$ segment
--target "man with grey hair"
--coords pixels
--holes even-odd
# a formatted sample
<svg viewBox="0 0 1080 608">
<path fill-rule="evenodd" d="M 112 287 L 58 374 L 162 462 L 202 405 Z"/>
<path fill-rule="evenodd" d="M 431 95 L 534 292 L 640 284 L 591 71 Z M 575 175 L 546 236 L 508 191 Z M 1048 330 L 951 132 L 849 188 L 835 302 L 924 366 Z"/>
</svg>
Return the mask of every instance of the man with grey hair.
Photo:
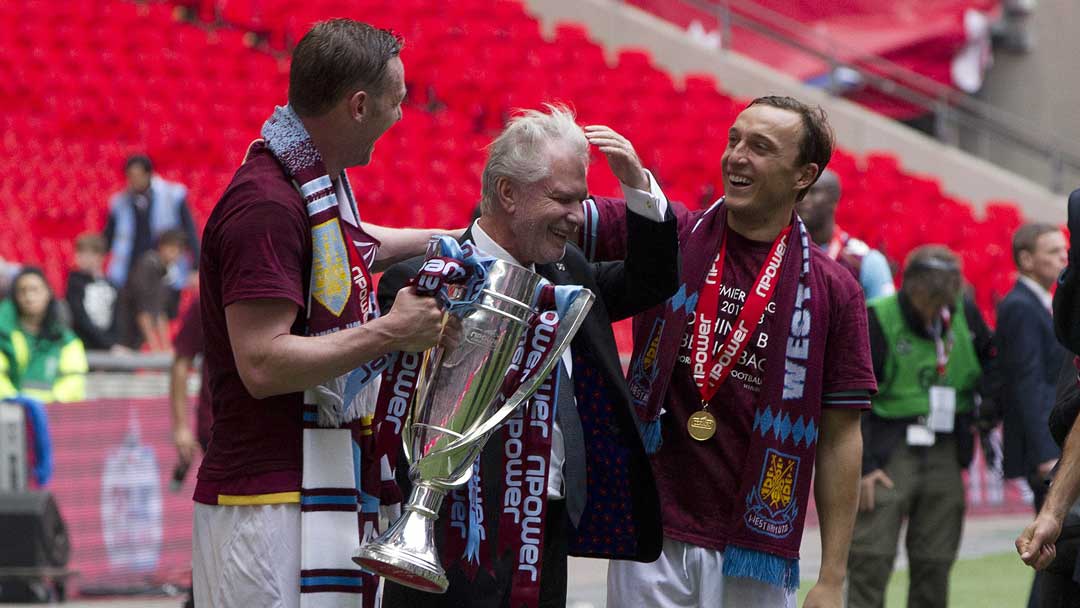
<svg viewBox="0 0 1080 608">
<path fill-rule="evenodd" d="M 578 127 L 571 111 L 561 106 L 547 106 L 545 111 L 527 111 L 515 117 L 488 149 L 489 157 L 483 173 L 481 216 L 462 236 L 488 255 L 533 270 L 556 285 L 583 285 L 598 297 L 564 357 L 549 448 L 543 445 L 528 461 L 544 462 L 544 484 L 534 488 L 544 503 L 539 546 L 529 543 L 530 532 L 512 516 L 524 490 L 515 486 L 509 460 L 503 458 L 512 441 L 506 429 L 492 436 L 479 460 L 479 496 L 465 501 L 472 508 L 462 509 L 451 493 L 437 524 L 436 538 L 450 582 L 448 592 L 438 597 L 387 582 L 383 601 L 386 607 L 439 606 L 454 607 L 565 606 L 567 555 L 653 562 L 661 550 L 660 510 L 653 476 L 635 422 L 610 323 L 643 311 L 666 300 L 676 289 L 680 265 L 676 226 L 664 196 L 649 173 L 643 169 L 631 143 L 607 126 Z M 600 149 L 622 186 L 627 212 L 625 226 L 630 245 L 624 261 L 589 264 L 579 248 L 568 241 L 585 223 L 582 202 L 588 196 L 586 178 L 590 143 Z M 416 259 L 388 269 L 379 286 L 380 303 L 390 304 L 397 289 L 416 273 L 422 261 Z M 481 512 L 476 521 L 454 523 L 454 512 Z M 397 477 L 407 494 L 409 482 L 400 468 Z"/>
<path fill-rule="evenodd" d="M 803 199 L 796 204 L 796 211 L 804 222 L 815 244 L 826 252 L 828 256 L 850 271 L 860 283 L 867 301 L 892 294 L 896 291 L 888 261 L 880 251 L 871 248 L 864 242 L 852 236 L 836 223 L 835 217 L 836 209 L 842 193 L 841 183 L 838 175 L 830 169 L 825 169 Z"/>
</svg>

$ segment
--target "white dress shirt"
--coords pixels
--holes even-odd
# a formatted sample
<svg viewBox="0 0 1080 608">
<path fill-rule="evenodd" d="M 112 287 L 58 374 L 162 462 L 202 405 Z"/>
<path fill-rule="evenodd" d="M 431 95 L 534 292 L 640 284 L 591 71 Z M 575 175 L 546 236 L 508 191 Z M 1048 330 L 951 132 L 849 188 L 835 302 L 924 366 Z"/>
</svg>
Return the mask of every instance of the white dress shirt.
<svg viewBox="0 0 1080 608">
<path fill-rule="evenodd" d="M 620 184 L 629 210 L 639 215 L 657 222 L 662 222 L 666 214 L 668 203 L 667 199 L 650 172 L 646 170 L 650 191 L 646 192 Z M 562 431 L 557 422 L 553 420 L 551 456 L 549 463 L 548 488 L 548 498 L 563 499 L 563 468 L 565 460 L 565 450 Z M 471 229 L 473 242 L 479 250 L 494 258 L 521 266 L 519 262 L 485 232 L 479 222 L 474 222 Z M 562 355 L 562 362 L 568 377 L 573 373 L 571 350 L 569 346 Z M 535 265 L 529 264 L 528 270 L 535 272 Z"/>
<path fill-rule="evenodd" d="M 1035 293 L 1045 308 L 1052 313 L 1052 294 L 1035 280 L 1027 276 L 1020 274 L 1018 278 L 1025 285 Z"/>
</svg>

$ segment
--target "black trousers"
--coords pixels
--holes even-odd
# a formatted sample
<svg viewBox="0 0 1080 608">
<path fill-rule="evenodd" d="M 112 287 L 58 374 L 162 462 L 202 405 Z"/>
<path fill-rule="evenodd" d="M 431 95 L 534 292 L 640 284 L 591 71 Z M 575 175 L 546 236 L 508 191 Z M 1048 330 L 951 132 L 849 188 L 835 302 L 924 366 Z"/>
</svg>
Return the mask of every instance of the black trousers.
<svg viewBox="0 0 1080 608">
<path fill-rule="evenodd" d="M 506 556 L 493 564 L 494 576 L 488 564 L 481 564 L 475 578 L 470 579 L 458 567 L 448 571 L 449 587 L 445 594 L 433 594 L 402 586 L 386 580 L 382 604 L 384 608 L 413 608 L 421 606 L 425 608 L 513 608 L 510 603 L 510 590 L 514 565 L 513 556 Z M 566 607 L 567 583 L 567 559 L 569 524 L 564 500 L 550 500 L 547 505 L 540 586 L 540 608 L 562 608 Z M 497 520 L 488 524 L 490 539 L 493 526 L 498 526 Z"/>
<path fill-rule="evenodd" d="M 1080 518 L 1070 514 L 1066 519 L 1060 536 L 1056 544 L 1057 556 L 1048 568 L 1039 573 L 1038 582 L 1039 608 L 1080 608 L 1080 568 Z"/>
<path fill-rule="evenodd" d="M 1038 472 L 1034 472 L 1028 475 L 1027 480 L 1029 486 L 1033 494 L 1033 504 L 1036 516 L 1039 513 L 1045 501 L 1048 491 L 1048 484 L 1046 479 L 1041 476 Z M 1027 605 L 1027 608 L 1038 608 L 1041 604 L 1040 595 L 1040 591 L 1043 586 L 1042 579 L 1046 574 L 1041 571 L 1037 571 L 1033 580 L 1032 587 Z"/>
</svg>

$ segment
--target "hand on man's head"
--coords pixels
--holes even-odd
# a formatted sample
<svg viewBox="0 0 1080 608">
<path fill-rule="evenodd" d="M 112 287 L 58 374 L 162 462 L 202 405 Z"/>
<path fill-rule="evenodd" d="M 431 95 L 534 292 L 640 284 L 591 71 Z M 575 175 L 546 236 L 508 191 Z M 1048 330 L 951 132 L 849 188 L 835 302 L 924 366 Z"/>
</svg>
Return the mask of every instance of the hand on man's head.
<svg viewBox="0 0 1080 608">
<path fill-rule="evenodd" d="M 584 128 L 585 135 L 590 144 L 598 147 L 601 152 L 605 154 L 608 164 L 616 178 L 625 185 L 638 190 L 648 191 L 649 187 L 648 179 L 645 173 L 640 160 L 630 141 L 609 127 L 602 125 L 589 125 Z"/>
</svg>

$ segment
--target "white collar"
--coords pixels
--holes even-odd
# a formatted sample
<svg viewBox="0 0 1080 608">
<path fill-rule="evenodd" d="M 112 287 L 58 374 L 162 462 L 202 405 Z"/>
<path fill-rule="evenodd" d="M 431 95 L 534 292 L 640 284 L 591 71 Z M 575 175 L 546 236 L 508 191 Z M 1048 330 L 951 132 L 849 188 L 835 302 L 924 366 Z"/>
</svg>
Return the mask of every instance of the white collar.
<svg viewBox="0 0 1080 608">
<path fill-rule="evenodd" d="M 1019 281 L 1021 282 L 1033 291 L 1045 308 L 1052 311 L 1052 294 L 1046 289 L 1033 279 L 1021 273 L 1018 277 Z"/>
<path fill-rule="evenodd" d="M 471 233 L 474 244 L 483 252 L 500 260 L 508 262 L 520 266 L 524 266 L 519 262 L 501 246 L 486 233 L 481 226 L 479 221 L 472 223 Z M 526 269 L 535 272 L 535 265 L 531 264 Z"/>
</svg>

